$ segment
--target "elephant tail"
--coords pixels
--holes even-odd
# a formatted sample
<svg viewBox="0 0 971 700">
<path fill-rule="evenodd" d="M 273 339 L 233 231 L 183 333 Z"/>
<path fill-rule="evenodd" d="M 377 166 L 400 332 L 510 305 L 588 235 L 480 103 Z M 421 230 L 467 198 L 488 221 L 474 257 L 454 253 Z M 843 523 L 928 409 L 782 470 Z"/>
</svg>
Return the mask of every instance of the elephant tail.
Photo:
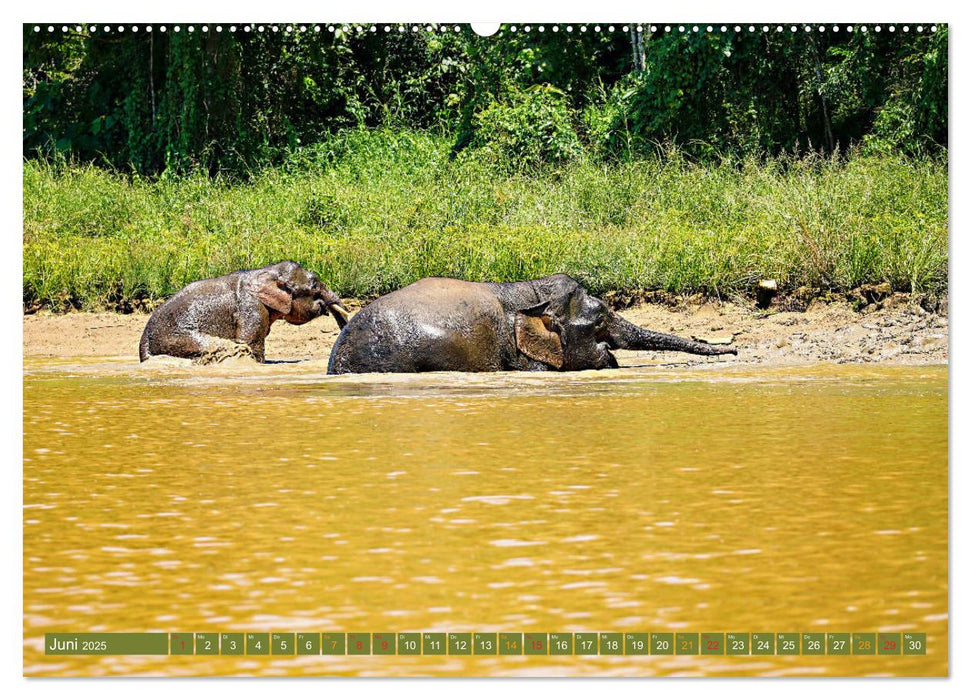
<svg viewBox="0 0 971 700">
<path fill-rule="evenodd" d="M 146 361 L 151 355 L 149 351 L 149 340 L 148 325 L 140 338 L 139 347 L 139 361 L 142 362 Z"/>
</svg>

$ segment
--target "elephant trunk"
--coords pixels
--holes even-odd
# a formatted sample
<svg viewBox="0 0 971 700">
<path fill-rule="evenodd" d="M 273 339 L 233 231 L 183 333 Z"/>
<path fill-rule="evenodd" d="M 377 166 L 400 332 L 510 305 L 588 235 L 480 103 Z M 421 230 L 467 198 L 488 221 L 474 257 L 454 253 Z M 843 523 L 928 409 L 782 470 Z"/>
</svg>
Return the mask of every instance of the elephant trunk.
<svg viewBox="0 0 971 700">
<path fill-rule="evenodd" d="M 647 330 L 633 324 L 611 312 L 608 321 L 607 328 L 612 347 L 633 350 L 676 351 L 699 355 L 724 355 L 728 354 L 737 355 L 737 349 L 731 346 L 719 347 L 702 342 L 693 341 L 675 336 Z"/>
<path fill-rule="evenodd" d="M 315 293 L 316 298 L 323 302 L 325 308 L 332 314 L 340 329 L 343 329 L 347 323 L 349 318 L 349 313 L 343 308 L 341 300 L 337 295 L 321 283 L 317 282 Z"/>
</svg>

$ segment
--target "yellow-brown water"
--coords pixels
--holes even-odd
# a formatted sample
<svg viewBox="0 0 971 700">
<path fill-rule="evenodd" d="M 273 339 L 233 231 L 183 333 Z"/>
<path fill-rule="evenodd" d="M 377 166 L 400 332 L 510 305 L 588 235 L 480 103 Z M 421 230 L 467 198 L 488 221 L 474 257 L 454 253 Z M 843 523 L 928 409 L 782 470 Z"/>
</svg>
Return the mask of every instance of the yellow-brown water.
<svg viewBox="0 0 971 700">
<path fill-rule="evenodd" d="M 947 368 L 835 367 L 773 369 L 641 369 L 567 375 L 445 375 L 326 378 L 317 366 L 222 369 L 143 369 L 124 363 L 27 361 L 24 384 L 24 669 L 30 675 L 115 674 L 279 674 L 440 675 L 589 674 L 938 675 L 947 673 Z M 45 657 L 41 650 L 44 631 L 810 631 L 926 631 L 928 654 L 922 657 Z"/>
</svg>

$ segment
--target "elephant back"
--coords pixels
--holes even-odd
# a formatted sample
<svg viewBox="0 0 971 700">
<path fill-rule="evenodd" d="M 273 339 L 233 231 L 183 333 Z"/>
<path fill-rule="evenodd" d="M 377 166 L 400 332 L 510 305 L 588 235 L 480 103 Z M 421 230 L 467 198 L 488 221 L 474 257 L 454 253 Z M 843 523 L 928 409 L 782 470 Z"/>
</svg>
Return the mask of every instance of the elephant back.
<svg viewBox="0 0 971 700">
<path fill-rule="evenodd" d="M 330 355 L 327 373 L 454 371 L 494 371 L 502 368 L 500 346 L 508 341 L 504 312 L 495 294 L 487 285 L 444 278 L 426 278 L 375 300 L 352 318 L 340 335 Z"/>
</svg>

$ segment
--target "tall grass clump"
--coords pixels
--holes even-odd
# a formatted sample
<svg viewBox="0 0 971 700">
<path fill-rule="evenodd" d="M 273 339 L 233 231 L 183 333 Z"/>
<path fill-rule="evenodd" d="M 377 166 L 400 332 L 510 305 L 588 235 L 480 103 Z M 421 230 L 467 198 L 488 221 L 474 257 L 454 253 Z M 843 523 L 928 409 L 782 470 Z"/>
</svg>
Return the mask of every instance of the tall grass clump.
<svg viewBox="0 0 971 700">
<path fill-rule="evenodd" d="M 89 165 L 24 161 L 24 303 L 58 309 L 116 307 L 165 298 L 193 280 L 291 258 L 318 272 L 329 286 L 344 297 L 372 297 L 430 275 L 505 282 L 566 271 L 595 291 L 652 289 L 714 295 L 747 293 L 758 278 L 775 277 L 785 289 L 803 286 L 837 291 L 882 281 L 901 291 L 942 292 L 947 284 L 947 166 L 943 158 L 914 159 L 857 152 L 842 155 L 733 159 L 697 164 L 673 148 L 643 159 L 608 163 L 580 154 L 558 164 L 514 169 L 484 148 L 470 148 L 452 156 L 450 139 L 413 131 L 350 130 L 294 155 L 286 164 L 235 181 L 203 174 L 150 180 L 118 174 Z"/>
</svg>

